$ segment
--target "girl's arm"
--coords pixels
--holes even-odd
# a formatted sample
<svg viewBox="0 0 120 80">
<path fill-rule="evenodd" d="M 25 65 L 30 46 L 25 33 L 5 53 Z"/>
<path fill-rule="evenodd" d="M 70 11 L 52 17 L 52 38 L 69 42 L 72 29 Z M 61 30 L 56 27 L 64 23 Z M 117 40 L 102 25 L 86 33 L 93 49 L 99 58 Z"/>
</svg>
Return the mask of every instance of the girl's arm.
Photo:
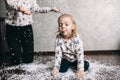
<svg viewBox="0 0 120 80">
<path fill-rule="evenodd" d="M 55 45 L 55 63 L 54 68 L 59 70 L 60 68 L 61 61 L 62 57 L 62 53 L 60 45 L 62 44 L 60 43 L 58 38 L 56 38 Z"/>
<path fill-rule="evenodd" d="M 84 70 L 84 54 L 82 41 L 79 39 L 77 41 L 75 52 L 76 50 L 77 62 L 77 70 L 85 71 Z"/>
<path fill-rule="evenodd" d="M 18 10 L 18 1 L 16 0 L 6 0 L 7 6 L 7 8 L 11 9 Z"/>
<path fill-rule="evenodd" d="M 32 0 L 31 4 L 32 2 L 32 4 L 31 8 L 32 12 L 45 13 L 50 11 L 59 12 L 59 9 L 58 9 L 54 7 L 53 8 L 47 7 L 39 7 L 39 5 L 38 5 L 36 0 Z"/>
<path fill-rule="evenodd" d="M 53 77 L 54 76 L 57 75 L 57 74 L 59 71 L 62 57 L 62 52 L 60 47 L 61 43 L 59 43 L 59 40 L 60 39 L 56 38 L 55 45 L 55 61 L 54 68 L 52 72 Z"/>
<path fill-rule="evenodd" d="M 75 49 L 77 56 L 76 54 L 77 58 L 77 76 L 80 77 L 84 77 L 84 53 L 83 46 L 82 42 L 79 37 L 78 37 L 76 41 L 77 42 L 76 47 L 76 49 Z"/>
<path fill-rule="evenodd" d="M 19 5 L 19 0 L 18 1 L 16 0 L 6 0 L 7 8 L 11 10 L 14 10 L 19 11 L 23 13 L 28 15 L 31 14 L 30 11 Z"/>
<path fill-rule="evenodd" d="M 26 9 L 22 6 L 18 6 L 18 10 L 25 14 L 30 15 L 32 13 L 30 11 Z"/>
</svg>

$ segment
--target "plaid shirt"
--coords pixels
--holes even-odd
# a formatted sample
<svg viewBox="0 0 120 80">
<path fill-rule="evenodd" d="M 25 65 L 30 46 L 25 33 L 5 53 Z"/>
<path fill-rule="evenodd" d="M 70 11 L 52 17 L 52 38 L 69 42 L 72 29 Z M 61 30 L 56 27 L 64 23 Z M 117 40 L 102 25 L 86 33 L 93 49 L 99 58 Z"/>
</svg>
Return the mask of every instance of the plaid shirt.
<svg viewBox="0 0 120 80">
<path fill-rule="evenodd" d="M 65 40 L 61 37 L 63 36 L 57 35 L 55 43 L 55 64 L 54 68 L 60 69 L 61 59 L 64 58 L 71 62 L 73 62 L 77 60 L 77 69 L 80 70 L 84 71 L 84 55 L 83 52 L 84 54 L 82 42 L 80 39 L 79 35 L 76 36 L 72 38 L 67 41 L 63 41 Z"/>
<path fill-rule="evenodd" d="M 47 12 L 51 10 L 51 8 L 47 7 L 39 7 L 39 5 L 38 5 L 36 0 L 7 0 L 7 2 L 9 6 L 8 12 L 6 20 L 6 23 L 13 26 L 24 26 L 29 25 L 33 23 L 32 16 L 32 14 L 28 15 L 25 14 L 18 10 L 17 6 L 23 6 L 23 7 L 31 12 L 34 12 L 43 13 Z"/>
</svg>

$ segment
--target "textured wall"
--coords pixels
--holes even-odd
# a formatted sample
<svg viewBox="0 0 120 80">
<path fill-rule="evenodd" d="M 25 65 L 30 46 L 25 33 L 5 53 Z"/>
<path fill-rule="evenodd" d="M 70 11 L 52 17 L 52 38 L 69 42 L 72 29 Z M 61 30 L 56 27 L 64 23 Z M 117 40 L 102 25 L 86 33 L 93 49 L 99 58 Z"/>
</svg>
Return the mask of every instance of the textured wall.
<svg viewBox="0 0 120 80">
<path fill-rule="evenodd" d="M 78 32 L 82 39 L 84 45 L 84 49 L 87 50 L 120 50 L 120 0 L 38 0 L 38 2 L 41 7 L 43 6 L 47 6 L 52 7 L 50 6 L 55 6 L 59 8 L 65 13 L 69 13 L 73 15 L 76 21 L 78 26 L 77 28 Z M 61 15 L 53 12 L 49 12 L 51 13 L 41 14 L 35 13 L 34 18 L 34 22 L 33 27 L 34 33 L 35 51 L 53 51 L 54 49 L 54 42 L 57 30 L 58 25 L 57 24 L 57 18 Z"/>
</svg>

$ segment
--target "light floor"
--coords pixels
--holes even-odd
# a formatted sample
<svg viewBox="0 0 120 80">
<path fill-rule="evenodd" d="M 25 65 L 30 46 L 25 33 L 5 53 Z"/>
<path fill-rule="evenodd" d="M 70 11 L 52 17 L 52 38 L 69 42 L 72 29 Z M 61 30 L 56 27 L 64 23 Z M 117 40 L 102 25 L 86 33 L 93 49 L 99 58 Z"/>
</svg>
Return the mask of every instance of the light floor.
<svg viewBox="0 0 120 80">
<path fill-rule="evenodd" d="M 16 66 L 5 66 L 3 70 L 2 68 L 0 71 L 1 71 L 0 75 L 1 73 L 0 79 L 3 80 L 74 80 L 78 79 L 79 80 L 79 79 L 75 77 L 74 72 L 73 73 L 70 69 L 68 72 L 68 73 L 58 75 L 56 78 L 51 77 L 50 73 L 51 73 L 54 61 L 54 55 L 35 55 L 34 58 L 34 63 L 28 64 L 23 64 Z M 86 73 L 85 71 L 86 77 L 85 79 L 80 79 L 83 80 L 120 80 L 120 54 L 112 54 L 108 55 L 102 54 L 97 55 L 99 54 L 95 55 L 85 55 L 85 60 L 88 60 L 90 63 L 90 68 Z M 67 75 L 68 74 L 70 75 Z"/>
</svg>

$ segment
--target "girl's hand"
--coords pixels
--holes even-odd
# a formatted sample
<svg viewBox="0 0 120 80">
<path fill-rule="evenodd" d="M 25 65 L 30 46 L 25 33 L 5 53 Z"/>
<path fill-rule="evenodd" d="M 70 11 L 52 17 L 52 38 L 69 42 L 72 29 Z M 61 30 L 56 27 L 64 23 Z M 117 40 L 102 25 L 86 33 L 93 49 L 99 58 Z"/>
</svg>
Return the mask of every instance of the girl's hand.
<svg viewBox="0 0 120 80">
<path fill-rule="evenodd" d="M 54 7 L 50 10 L 56 12 L 60 12 L 60 10 L 58 8 Z"/>
<path fill-rule="evenodd" d="M 30 15 L 32 13 L 26 9 L 22 6 L 18 6 L 18 10 L 19 10 L 25 14 Z"/>
<path fill-rule="evenodd" d="M 53 69 L 52 74 L 52 76 L 56 76 L 59 71 L 58 69 Z"/>
<path fill-rule="evenodd" d="M 80 71 L 80 70 L 76 72 L 77 77 L 80 78 L 84 78 L 84 74 L 85 76 L 84 71 Z"/>
<path fill-rule="evenodd" d="M 30 15 L 31 13 L 32 12 L 25 10 L 27 11 L 22 12 L 25 14 Z"/>
</svg>

